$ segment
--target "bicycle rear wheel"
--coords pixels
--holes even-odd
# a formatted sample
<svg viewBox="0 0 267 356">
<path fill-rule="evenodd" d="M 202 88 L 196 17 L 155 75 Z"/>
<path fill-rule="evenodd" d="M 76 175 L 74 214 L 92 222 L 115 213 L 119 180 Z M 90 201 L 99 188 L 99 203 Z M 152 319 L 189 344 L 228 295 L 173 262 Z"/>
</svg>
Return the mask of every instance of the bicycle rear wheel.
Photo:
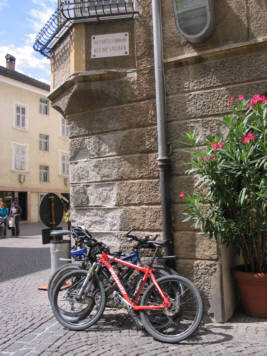
<svg viewBox="0 0 267 356">
<path fill-rule="evenodd" d="M 88 271 L 82 270 L 73 270 L 63 276 L 58 282 L 54 290 L 51 304 L 53 312 L 57 320 L 65 327 L 71 330 L 83 330 L 91 326 L 97 322 L 104 312 L 106 301 L 105 291 L 102 282 L 95 276 L 88 282 L 89 288 L 86 287 L 86 293 L 83 294 L 81 298 L 77 298 L 83 283 L 87 275 Z"/>
<path fill-rule="evenodd" d="M 144 327 L 148 333 L 156 339 L 163 342 L 174 343 L 181 341 L 188 337 L 195 332 L 199 325 L 202 318 L 203 310 L 202 300 L 199 292 L 195 285 L 189 280 L 183 277 L 176 275 L 164 277 L 157 280 L 159 285 L 171 302 L 171 308 L 146 310 L 140 312 L 140 316 Z M 141 301 L 141 305 L 161 305 L 163 300 L 154 284 L 151 284 L 145 292 Z"/>
</svg>

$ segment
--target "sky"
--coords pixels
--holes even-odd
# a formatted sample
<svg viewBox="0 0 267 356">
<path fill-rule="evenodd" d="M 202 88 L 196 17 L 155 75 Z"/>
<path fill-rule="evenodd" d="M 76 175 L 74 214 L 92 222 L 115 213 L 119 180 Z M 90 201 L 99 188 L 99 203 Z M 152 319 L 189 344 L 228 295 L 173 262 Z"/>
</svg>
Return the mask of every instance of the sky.
<svg viewBox="0 0 267 356">
<path fill-rule="evenodd" d="M 16 70 L 33 78 L 50 84 L 50 60 L 33 50 L 33 46 L 36 37 L 41 29 L 49 19 L 57 7 L 57 0 L 0 0 L 0 65 L 5 67 L 6 65 L 5 55 L 8 53 L 16 57 Z"/>
</svg>

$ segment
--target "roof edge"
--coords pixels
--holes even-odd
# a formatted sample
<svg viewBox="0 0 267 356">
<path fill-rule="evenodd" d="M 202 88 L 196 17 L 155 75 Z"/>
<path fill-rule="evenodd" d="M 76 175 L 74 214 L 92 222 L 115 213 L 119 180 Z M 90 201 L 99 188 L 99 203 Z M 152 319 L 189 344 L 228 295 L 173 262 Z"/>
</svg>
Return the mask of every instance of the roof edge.
<svg viewBox="0 0 267 356">
<path fill-rule="evenodd" d="M 23 74 L 17 71 L 8 69 L 2 66 L 0 66 L 0 75 L 6 76 L 7 77 L 35 87 L 45 90 L 49 92 L 50 90 L 50 85 L 33 78 Z"/>
</svg>

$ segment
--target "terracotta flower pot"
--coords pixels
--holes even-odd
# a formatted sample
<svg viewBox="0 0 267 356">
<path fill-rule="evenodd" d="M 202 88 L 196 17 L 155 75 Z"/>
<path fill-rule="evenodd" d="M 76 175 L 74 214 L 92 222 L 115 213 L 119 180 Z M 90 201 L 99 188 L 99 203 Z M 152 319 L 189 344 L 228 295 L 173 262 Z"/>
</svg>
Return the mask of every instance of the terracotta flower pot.
<svg viewBox="0 0 267 356">
<path fill-rule="evenodd" d="M 246 313 L 251 316 L 256 317 L 267 317 L 267 273 L 252 273 L 241 271 L 243 270 L 233 269 L 233 276 L 237 283 L 241 299 L 242 304 Z"/>
</svg>

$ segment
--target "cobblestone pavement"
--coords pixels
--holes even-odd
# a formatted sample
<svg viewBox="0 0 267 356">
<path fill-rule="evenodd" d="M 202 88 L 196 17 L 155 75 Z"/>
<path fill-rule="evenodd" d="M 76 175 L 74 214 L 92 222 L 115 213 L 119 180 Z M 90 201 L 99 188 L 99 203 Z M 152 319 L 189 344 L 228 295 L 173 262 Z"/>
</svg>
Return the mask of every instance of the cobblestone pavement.
<svg viewBox="0 0 267 356">
<path fill-rule="evenodd" d="M 104 315 L 97 325 L 85 331 L 75 332 L 64 329 L 54 318 L 47 299 L 47 292 L 38 290 L 38 286 L 47 283 L 50 275 L 49 258 L 50 260 L 49 245 L 41 245 L 41 237 L 36 234 L 30 234 L 26 229 L 28 236 L 17 238 L 0 239 L 0 270 L 6 272 L 0 274 L 0 356 L 18 356 L 23 355 L 32 356 L 41 355 L 45 356 L 56 355 L 90 355 L 94 356 L 117 355 L 124 356 L 128 355 L 137 356 L 175 355 L 179 353 L 184 356 L 189 355 L 228 355 L 267 356 L 267 319 L 253 319 L 238 313 L 230 322 L 222 324 L 203 324 L 194 336 L 178 344 L 167 344 L 158 342 L 142 331 L 136 329 L 125 311 L 106 310 Z M 17 251 L 12 255 L 12 250 Z"/>
</svg>

